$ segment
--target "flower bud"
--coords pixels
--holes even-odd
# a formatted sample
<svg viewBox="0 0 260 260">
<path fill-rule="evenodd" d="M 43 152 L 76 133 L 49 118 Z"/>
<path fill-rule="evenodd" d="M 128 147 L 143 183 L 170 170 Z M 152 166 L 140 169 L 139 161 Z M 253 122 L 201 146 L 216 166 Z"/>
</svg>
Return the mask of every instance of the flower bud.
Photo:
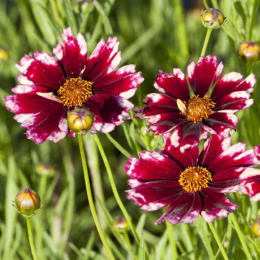
<svg viewBox="0 0 260 260">
<path fill-rule="evenodd" d="M 21 191 L 16 195 L 15 202 L 15 206 L 19 213 L 27 217 L 29 217 L 34 214 L 35 214 L 38 209 L 41 208 L 40 199 L 39 195 L 34 191 L 29 189 L 26 189 Z"/>
<path fill-rule="evenodd" d="M 125 217 L 121 216 L 120 216 L 116 218 L 115 219 L 113 223 L 113 228 L 118 230 L 119 231 L 123 232 L 128 230 L 129 228 L 128 222 L 126 221 Z"/>
<path fill-rule="evenodd" d="M 88 110 L 84 108 L 76 108 L 68 112 L 67 117 L 67 122 L 69 127 L 71 131 L 75 133 L 86 132 L 90 130 L 92 126 L 94 119 L 92 113 Z"/>
<path fill-rule="evenodd" d="M 4 61 L 9 59 L 9 54 L 7 50 L 2 46 L 0 44 L 0 61 Z"/>
<path fill-rule="evenodd" d="M 55 170 L 54 167 L 53 167 L 48 163 L 38 163 L 38 165 L 36 167 L 36 173 L 42 176 L 51 177 L 55 174 Z"/>
<path fill-rule="evenodd" d="M 218 29 L 226 20 L 226 19 L 222 13 L 222 12 L 217 9 L 211 8 L 208 9 L 203 11 L 202 10 L 201 16 L 201 20 L 204 26 L 209 29 Z"/>
<path fill-rule="evenodd" d="M 260 55 L 260 45 L 254 42 L 246 41 L 239 45 L 238 51 L 238 55 L 247 63 L 254 63 L 258 61 L 259 61 Z"/>
<path fill-rule="evenodd" d="M 253 224 L 251 228 L 254 235 L 258 237 L 260 236 L 260 219 L 257 219 L 254 224 Z"/>
</svg>

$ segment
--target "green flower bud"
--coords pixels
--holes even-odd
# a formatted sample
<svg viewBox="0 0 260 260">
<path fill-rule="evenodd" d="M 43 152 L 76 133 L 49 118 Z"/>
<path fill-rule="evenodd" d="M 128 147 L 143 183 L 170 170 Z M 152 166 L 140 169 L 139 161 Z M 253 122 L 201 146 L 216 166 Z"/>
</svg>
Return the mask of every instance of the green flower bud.
<svg viewBox="0 0 260 260">
<path fill-rule="evenodd" d="M 208 9 L 203 11 L 202 10 L 201 16 L 201 20 L 203 24 L 206 28 L 213 29 L 218 29 L 226 20 L 226 19 L 222 13 L 222 12 L 217 9 L 211 8 Z"/>
<path fill-rule="evenodd" d="M 29 189 L 26 189 L 21 191 L 16 195 L 15 202 L 15 206 L 18 212 L 23 215 L 27 217 L 30 217 L 31 215 L 35 214 L 38 209 L 41 208 L 41 203 L 39 195 L 34 191 Z"/>
<path fill-rule="evenodd" d="M 127 231 L 129 229 L 129 225 L 125 218 L 126 217 L 120 216 L 116 218 L 115 219 L 113 223 L 113 228 L 116 229 L 121 232 Z"/>
<path fill-rule="evenodd" d="M 239 45 L 238 51 L 238 55 L 247 63 L 251 64 L 256 62 L 259 61 L 260 57 L 260 45 L 254 42 L 246 41 Z"/>
<path fill-rule="evenodd" d="M 7 50 L 2 46 L 0 44 L 0 61 L 4 61 L 9 59 L 9 54 Z"/>
<path fill-rule="evenodd" d="M 55 172 L 54 166 L 53 168 L 49 163 L 39 163 L 36 167 L 36 173 L 42 176 L 50 177 L 54 176 Z"/>
<path fill-rule="evenodd" d="M 71 131 L 75 133 L 86 132 L 90 130 L 92 126 L 94 119 L 92 113 L 88 110 L 84 108 L 76 108 L 68 112 L 67 117 L 67 122 L 69 127 Z"/>
</svg>

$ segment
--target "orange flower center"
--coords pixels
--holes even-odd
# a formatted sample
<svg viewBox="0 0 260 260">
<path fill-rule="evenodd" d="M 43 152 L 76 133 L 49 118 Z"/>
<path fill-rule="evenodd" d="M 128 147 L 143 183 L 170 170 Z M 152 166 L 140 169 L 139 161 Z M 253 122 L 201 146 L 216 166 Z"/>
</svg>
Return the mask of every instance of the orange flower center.
<svg viewBox="0 0 260 260">
<path fill-rule="evenodd" d="M 214 108 L 215 104 L 206 94 L 202 99 L 198 96 L 191 97 L 188 102 L 182 102 L 182 101 L 178 99 L 177 101 L 177 105 L 180 110 L 182 115 L 186 116 L 187 120 L 191 121 L 195 123 L 204 120 L 202 119 L 206 119 L 215 112 L 210 109 Z"/>
<path fill-rule="evenodd" d="M 83 78 L 77 77 L 79 78 L 71 78 L 64 83 L 64 85 L 59 87 L 58 93 L 60 100 L 60 101 L 64 106 L 71 107 L 81 107 L 83 102 L 84 102 L 90 97 L 93 95 L 92 90 L 92 82 L 81 79 Z"/>
<path fill-rule="evenodd" d="M 183 188 L 186 192 L 191 193 L 199 191 L 203 188 L 207 188 L 210 181 L 212 181 L 211 173 L 205 168 L 201 167 L 190 167 L 188 168 L 180 174 L 180 177 L 178 181 Z"/>
</svg>

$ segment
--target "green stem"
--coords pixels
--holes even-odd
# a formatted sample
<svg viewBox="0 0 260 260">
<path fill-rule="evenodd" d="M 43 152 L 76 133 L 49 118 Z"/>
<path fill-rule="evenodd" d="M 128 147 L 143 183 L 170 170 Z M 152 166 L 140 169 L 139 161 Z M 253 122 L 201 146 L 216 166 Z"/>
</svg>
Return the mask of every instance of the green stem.
<svg viewBox="0 0 260 260">
<path fill-rule="evenodd" d="M 173 260 L 178 258 L 178 255 L 175 241 L 173 233 L 173 225 L 166 221 L 166 223 L 165 221 L 168 232 L 169 240 L 171 248 L 172 258 L 170 259 L 174 259 Z"/>
<path fill-rule="evenodd" d="M 252 258 L 248 248 L 245 240 L 240 228 L 236 217 L 235 214 L 230 214 L 230 217 L 231 219 L 237 234 L 244 250 L 244 252 L 248 260 L 252 260 Z"/>
<path fill-rule="evenodd" d="M 200 56 L 202 57 L 205 56 L 206 49 L 210 38 L 211 32 L 212 34 L 212 29 L 209 29 L 208 27 L 207 31 L 203 46 L 202 51 Z"/>
<path fill-rule="evenodd" d="M 129 152 L 128 154 L 128 151 L 127 151 L 113 138 L 110 134 L 106 134 L 107 137 L 114 146 L 127 158 L 129 158 L 131 156 Z"/>
<path fill-rule="evenodd" d="M 94 204 L 92 195 L 89 177 L 87 166 L 86 156 L 85 156 L 83 140 L 82 135 L 78 134 L 78 140 L 83 169 L 85 182 L 86 190 L 89 203 L 89 205 L 95 224 L 101 240 L 105 248 L 110 259 L 115 259 L 111 250 L 107 242 L 104 234 L 98 219 Z"/>
<path fill-rule="evenodd" d="M 222 244 L 218 235 L 212 223 L 208 223 L 208 224 L 215 239 L 218 245 L 223 257 L 225 260 L 229 260 L 229 259 Z"/>
<path fill-rule="evenodd" d="M 204 7 L 207 9 L 209 9 L 209 5 L 208 5 L 206 0 L 203 0 Z"/>
<path fill-rule="evenodd" d="M 26 219 L 27 223 L 27 227 L 29 242 L 32 254 L 34 260 L 38 260 L 34 244 L 33 240 L 33 236 L 31 226 L 31 222 L 30 217 L 27 217 Z"/>
<path fill-rule="evenodd" d="M 122 202 L 117 190 L 113 176 L 109 163 L 103 148 L 99 139 L 97 135 L 94 135 L 95 140 L 99 150 L 104 163 L 106 168 L 110 184 L 115 198 L 122 212 L 128 223 L 138 245 L 140 245 L 140 240 L 132 222 L 131 219 L 126 210 L 123 203 Z"/>
</svg>

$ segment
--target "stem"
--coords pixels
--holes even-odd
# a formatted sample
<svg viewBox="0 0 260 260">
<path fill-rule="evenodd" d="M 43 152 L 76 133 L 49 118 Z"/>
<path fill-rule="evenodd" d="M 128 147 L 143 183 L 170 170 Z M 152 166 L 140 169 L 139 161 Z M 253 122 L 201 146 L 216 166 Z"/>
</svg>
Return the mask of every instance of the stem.
<svg viewBox="0 0 260 260">
<path fill-rule="evenodd" d="M 131 156 L 130 153 L 123 148 L 111 135 L 107 133 L 106 135 L 107 137 L 114 146 L 127 158 L 129 158 Z"/>
<path fill-rule="evenodd" d="M 27 227 L 29 242 L 32 254 L 34 260 L 38 260 L 36 253 L 36 252 L 33 240 L 33 236 L 32 232 L 31 225 L 30 217 L 27 217 L 26 219 L 27 223 Z"/>
<path fill-rule="evenodd" d="M 244 250 L 244 252 L 248 260 L 252 260 L 251 254 L 250 253 L 245 240 L 238 223 L 235 214 L 230 214 L 230 217 L 231 219 L 237 234 Z"/>
<path fill-rule="evenodd" d="M 208 224 L 215 239 L 218 245 L 223 257 L 225 260 L 229 260 L 229 259 L 222 244 L 218 235 L 212 223 L 208 223 Z"/>
<path fill-rule="evenodd" d="M 206 0 L 203 0 L 204 7 L 207 9 L 209 9 L 209 5 L 208 5 Z"/>
<path fill-rule="evenodd" d="M 203 48 L 200 56 L 202 57 L 205 56 L 206 49 L 210 38 L 211 32 L 212 34 L 212 29 L 208 28 L 207 31 L 203 46 Z"/>
<path fill-rule="evenodd" d="M 169 240 L 171 248 L 172 258 L 170 259 L 177 259 L 178 254 L 177 252 L 175 240 L 173 234 L 173 225 L 166 221 L 166 223 L 165 221 L 168 232 Z"/>
<path fill-rule="evenodd" d="M 115 198 L 122 212 L 128 223 L 138 245 L 140 245 L 140 240 L 129 215 L 128 215 L 127 211 L 124 206 L 124 205 L 121 200 L 116 187 L 112 172 L 108 161 L 102 146 L 100 141 L 97 135 L 94 135 L 95 140 L 99 150 L 104 163 L 106 168 L 110 184 Z"/>
<path fill-rule="evenodd" d="M 101 240 L 108 254 L 109 258 L 114 260 L 115 259 L 111 250 L 107 242 L 100 224 L 98 219 L 94 204 L 92 195 L 89 177 L 87 166 L 87 163 L 84 150 L 84 147 L 82 135 L 78 134 L 78 140 L 83 169 L 85 182 L 86 190 L 89 203 L 89 206 L 98 232 Z"/>
</svg>

